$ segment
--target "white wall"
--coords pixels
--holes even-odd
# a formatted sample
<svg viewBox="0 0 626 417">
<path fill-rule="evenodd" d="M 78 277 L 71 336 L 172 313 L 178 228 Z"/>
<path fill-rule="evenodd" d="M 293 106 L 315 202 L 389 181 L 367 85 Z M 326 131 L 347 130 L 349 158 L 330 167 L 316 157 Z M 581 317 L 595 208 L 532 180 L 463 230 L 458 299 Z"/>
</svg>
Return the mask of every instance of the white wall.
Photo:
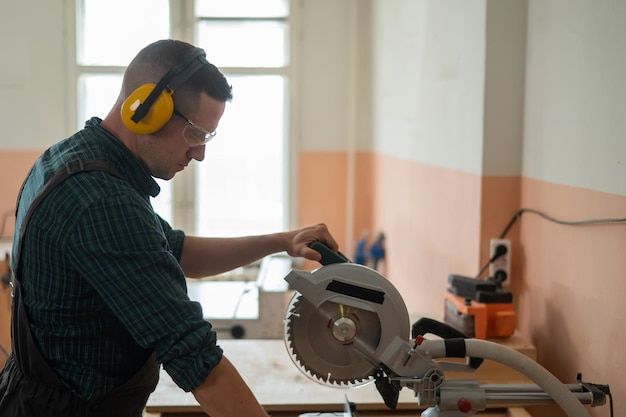
<svg viewBox="0 0 626 417">
<path fill-rule="evenodd" d="M 484 78 L 485 68 L 486 0 L 396 0 L 379 0 L 374 2 L 374 78 L 375 150 L 380 153 L 478 174 L 482 172 Z"/>
<path fill-rule="evenodd" d="M 348 117 L 350 90 L 350 58 L 351 50 L 349 44 L 350 1 L 337 2 L 332 0 L 311 0 L 302 2 L 302 30 L 298 37 L 298 52 L 301 56 L 300 82 L 298 94 L 301 101 L 301 128 L 300 135 L 301 150 L 328 150 L 332 151 L 343 150 L 347 147 L 349 131 Z"/>
<path fill-rule="evenodd" d="M 626 42 L 626 3 L 622 0 L 548 0 L 527 1 L 523 0 L 378 0 L 373 3 L 374 60 L 373 127 L 375 134 L 373 149 L 379 153 L 481 175 L 519 175 L 540 180 L 617 194 L 626 196 L 626 116 Z"/>
<path fill-rule="evenodd" d="M 0 149 L 41 149 L 50 145 L 68 134 L 66 118 L 67 88 L 65 73 L 66 51 L 64 36 L 64 17 L 63 0 L 0 0 L 0 58 L 0 125 L 4 129 L 0 138 Z"/>
<path fill-rule="evenodd" d="M 525 70 L 527 27 L 527 0 L 489 0 L 487 4 L 486 19 L 485 56 L 485 83 L 483 159 L 482 174 L 500 176 L 521 176 L 524 111 Z"/>
<path fill-rule="evenodd" d="M 531 0 L 529 4 L 527 68 L 523 158 L 523 176 L 531 178 L 622 195 L 626 194 L 626 2 L 622 0 L 591 1 L 587 0 Z"/>
</svg>

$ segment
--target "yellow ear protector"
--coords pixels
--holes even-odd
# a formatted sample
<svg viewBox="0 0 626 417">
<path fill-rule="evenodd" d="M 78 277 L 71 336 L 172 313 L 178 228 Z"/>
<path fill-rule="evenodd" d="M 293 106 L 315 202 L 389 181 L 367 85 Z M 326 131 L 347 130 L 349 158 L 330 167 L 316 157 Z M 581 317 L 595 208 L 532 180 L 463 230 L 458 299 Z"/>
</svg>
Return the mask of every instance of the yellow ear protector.
<svg viewBox="0 0 626 417">
<path fill-rule="evenodd" d="M 204 65 L 208 65 L 205 52 L 201 48 L 196 48 L 185 57 L 180 63 L 166 73 L 157 84 L 151 83 L 144 84 L 131 93 L 125 100 L 121 108 L 121 117 L 124 124 L 131 132 L 142 135 L 155 133 L 159 130 L 171 119 L 174 109 L 174 103 L 172 97 L 173 92 Z"/>
</svg>

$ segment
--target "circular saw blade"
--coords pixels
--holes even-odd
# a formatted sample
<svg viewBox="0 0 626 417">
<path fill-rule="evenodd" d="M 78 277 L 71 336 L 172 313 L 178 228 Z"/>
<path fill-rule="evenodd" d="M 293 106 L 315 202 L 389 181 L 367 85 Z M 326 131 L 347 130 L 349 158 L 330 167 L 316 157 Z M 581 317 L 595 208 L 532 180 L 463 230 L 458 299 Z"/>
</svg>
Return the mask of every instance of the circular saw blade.
<svg viewBox="0 0 626 417">
<path fill-rule="evenodd" d="M 354 346 L 355 340 L 375 351 L 380 341 L 381 333 L 381 323 L 376 313 L 329 301 L 323 302 L 318 308 L 300 294 L 296 292 L 288 308 L 285 326 L 285 342 L 295 364 L 309 377 L 319 383 L 342 387 L 350 387 L 362 385 L 373 381 L 372 376 L 378 365 L 373 363 Z"/>
</svg>

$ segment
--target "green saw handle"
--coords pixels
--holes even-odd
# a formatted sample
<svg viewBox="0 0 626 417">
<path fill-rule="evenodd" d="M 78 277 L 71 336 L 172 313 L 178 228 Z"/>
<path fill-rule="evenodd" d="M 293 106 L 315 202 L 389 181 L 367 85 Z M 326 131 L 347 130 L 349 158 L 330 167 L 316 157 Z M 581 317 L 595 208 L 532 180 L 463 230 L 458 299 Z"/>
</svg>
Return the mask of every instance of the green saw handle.
<svg viewBox="0 0 626 417">
<path fill-rule="evenodd" d="M 351 261 L 344 255 L 340 252 L 334 252 L 323 243 L 318 241 L 315 241 L 308 245 L 311 248 L 315 250 L 322 255 L 322 259 L 319 261 L 323 266 L 336 263 L 351 263 Z"/>
</svg>

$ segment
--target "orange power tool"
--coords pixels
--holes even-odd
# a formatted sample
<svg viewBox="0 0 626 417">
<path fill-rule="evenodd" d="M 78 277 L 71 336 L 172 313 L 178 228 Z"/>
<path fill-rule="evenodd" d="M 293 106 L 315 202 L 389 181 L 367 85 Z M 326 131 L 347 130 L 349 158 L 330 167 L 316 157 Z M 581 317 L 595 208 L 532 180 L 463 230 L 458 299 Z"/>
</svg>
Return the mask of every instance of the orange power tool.
<svg viewBox="0 0 626 417">
<path fill-rule="evenodd" d="M 513 310 L 512 293 L 502 287 L 500 282 L 492 279 L 478 279 L 455 275 L 450 275 L 448 279 L 450 286 L 445 295 L 444 321 L 467 336 L 480 339 L 495 338 L 505 338 L 510 336 L 514 333 L 516 325 L 516 316 Z"/>
</svg>

